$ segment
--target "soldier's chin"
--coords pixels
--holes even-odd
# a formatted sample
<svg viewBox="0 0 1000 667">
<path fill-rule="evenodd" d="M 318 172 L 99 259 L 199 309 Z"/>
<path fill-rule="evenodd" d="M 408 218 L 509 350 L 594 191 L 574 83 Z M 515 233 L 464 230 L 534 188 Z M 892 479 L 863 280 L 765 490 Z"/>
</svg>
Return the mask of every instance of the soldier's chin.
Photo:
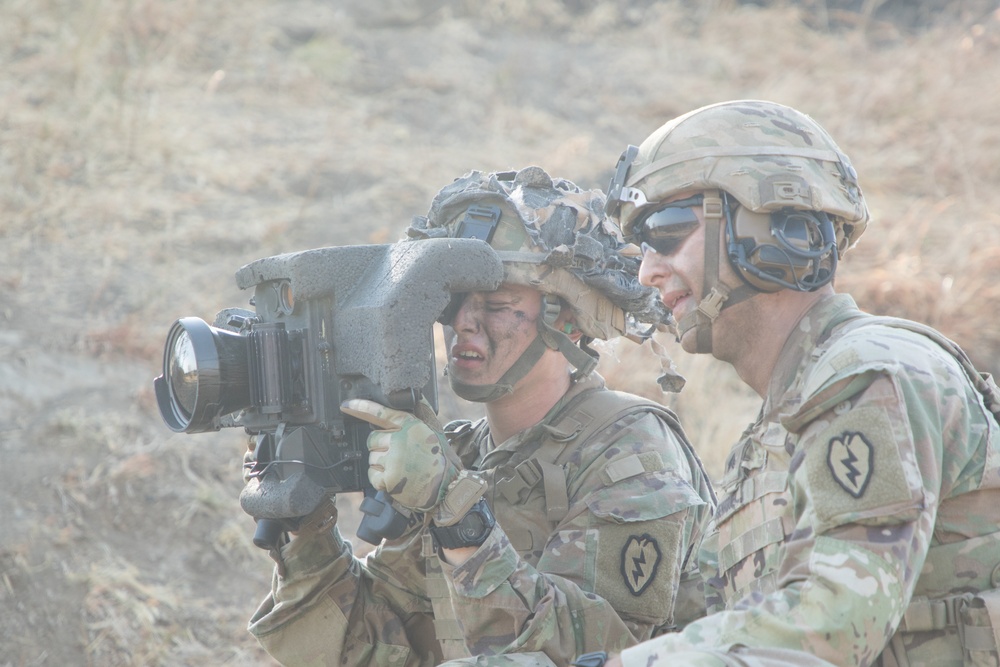
<svg viewBox="0 0 1000 667">
<path fill-rule="evenodd" d="M 489 384 L 481 381 L 481 378 L 473 377 L 474 374 L 467 370 L 456 366 L 451 360 L 446 366 L 444 370 L 444 375 L 471 386 L 476 386 Z"/>
<path fill-rule="evenodd" d="M 693 327 L 680 335 L 679 342 L 682 350 L 690 354 L 697 354 L 697 327 Z"/>
</svg>

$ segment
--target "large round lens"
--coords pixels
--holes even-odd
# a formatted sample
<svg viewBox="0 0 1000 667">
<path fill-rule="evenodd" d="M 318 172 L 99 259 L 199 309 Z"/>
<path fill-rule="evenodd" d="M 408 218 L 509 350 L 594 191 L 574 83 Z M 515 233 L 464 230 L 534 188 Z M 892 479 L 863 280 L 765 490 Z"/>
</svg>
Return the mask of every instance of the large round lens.
<svg viewBox="0 0 1000 667">
<path fill-rule="evenodd" d="M 183 331 L 176 338 L 169 354 L 168 365 L 169 382 L 175 399 L 184 412 L 186 417 L 190 418 L 195 409 L 197 399 L 199 379 L 197 361 L 194 346 L 187 332 Z"/>
<path fill-rule="evenodd" d="M 160 413 L 168 427 L 177 432 L 194 433 L 220 429 L 219 417 L 251 405 L 249 379 L 247 338 L 238 333 L 213 327 L 195 316 L 177 320 L 171 328 L 164 347 L 163 374 L 153 380 Z"/>
</svg>

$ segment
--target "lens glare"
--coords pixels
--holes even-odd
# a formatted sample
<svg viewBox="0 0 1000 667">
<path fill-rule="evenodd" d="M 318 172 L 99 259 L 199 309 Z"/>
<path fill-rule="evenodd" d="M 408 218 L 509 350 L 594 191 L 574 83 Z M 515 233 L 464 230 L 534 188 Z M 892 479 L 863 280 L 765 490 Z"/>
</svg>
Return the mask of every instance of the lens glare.
<svg viewBox="0 0 1000 667">
<path fill-rule="evenodd" d="M 187 418 L 193 414 L 196 404 L 198 385 L 198 371 L 195 350 L 191 339 L 186 331 L 182 331 L 176 338 L 173 344 L 169 359 L 169 380 L 172 393 L 177 403 L 185 411 Z"/>
<path fill-rule="evenodd" d="M 678 201 L 650 206 L 637 220 L 636 226 L 640 243 L 643 253 L 652 250 L 659 254 L 668 255 L 675 253 L 680 246 L 698 227 L 700 221 L 691 206 L 700 206 L 704 198 L 697 194 L 696 196 Z"/>
</svg>

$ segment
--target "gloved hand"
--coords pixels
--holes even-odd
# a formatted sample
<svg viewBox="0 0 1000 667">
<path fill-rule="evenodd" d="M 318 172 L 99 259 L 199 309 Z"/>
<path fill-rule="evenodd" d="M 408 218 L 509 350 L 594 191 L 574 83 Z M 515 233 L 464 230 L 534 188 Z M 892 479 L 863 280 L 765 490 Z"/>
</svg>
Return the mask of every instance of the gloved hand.
<svg viewBox="0 0 1000 667">
<path fill-rule="evenodd" d="M 367 445 L 370 452 L 368 477 L 376 490 L 384 490 L 399 504 L 411 510 L 427 512 L 435 508 L 444 496 L 451 482 L 457 478 L 460 471 L 460 463 L 443 434 L 431 428 L 413 414 L 385 407 L 376 402 L 360 399 L 352 399 L 340 405 L 342 412 L 370 423 L 377 429 L 368 436 Z"/>
</svg>

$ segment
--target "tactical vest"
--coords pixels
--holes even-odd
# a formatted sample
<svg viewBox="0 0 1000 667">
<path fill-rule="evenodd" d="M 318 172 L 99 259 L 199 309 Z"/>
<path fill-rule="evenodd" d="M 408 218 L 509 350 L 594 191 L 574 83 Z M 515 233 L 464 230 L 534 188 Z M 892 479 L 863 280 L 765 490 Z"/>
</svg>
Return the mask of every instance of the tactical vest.
<svg viewBox="0 0 1000 667">
<path fill-rule="evenodd" d="M 621 420 L 638 419 L 648 413 L 656 414 L 673 430 L 684 449 L 694 474 L 701 475 L 710 489 L 709 479 L 674 413 L 655 402 L 631 395 L 601 388 L 585 391 L 575 397 L 551 419 L 533 427 L 534 431 L 514 452 L 489 452 L 477 466 L 490 484 L 487 498 L 497 520 L 520 557 L 533 566 L 538 563 L 546 543 L 568 512 L 577 471 L 567 462 L 571 454 L 597 434 Z M 450 601 L 450 593 L 429 533 L 425 534 L 422 554 L 426 559 L 427 588 L 434 610 L 434 626 L 446 660 L 469 656 L 461 629 Z M 657 452 L 629 456 L 606 465 L 601 474 L 606 486 L 636 475 L 661 469 L 662 463 Z M 451 439 L 478 442 L 489 436 L 485 419 L 473 425 L 469 422 L 451 422 L 446 429 Z M 504 462 L 498 459 L 509 454 Z"/>
<path fill-rule="evenodd" d="M 720 489 L 721 500 L 715 516 L 714 529 L 705 540 L 706 552 L 716 555 L 721 589 L 709 594 L 710 611 L 721 609 L 752 593 L 767 595 L 777 590 L 782 545 L 794 529 L 795 518 L 789 509 L 795 505 L 788 486 L 790 455 L 785 447 L 788 432 L 781 423 L 767 421 L 762 420 L 748 428 L 730 457 Z M 959 553 L 991 554 L 998 562 L 989 580 L 953 582 L 954 587 L 976 588 L 977 592 L 935 599 L 920 594 L 926 577 L 919 578 L 915 594 L 894 637 L 877 661 L 884 667 L 921 667 L 927 664 L 929 642 L 937 642 L 930 653 L 933 664 L 998 665 L 1000 638 L 1000 532 L 964 541 L 930 547 L 925 568 L 954 577 L 954 557 Z M 836 337 L 858 327 L 877 324 L 906 329 L 930 338 L 956 358 L 983 397 L 987 408 L 1000 419 L 1000 391 L 989 375 L 978 373 L 958 346 L 930 327 L 900 319 L 865 316 L 855 309 L 831 323 L 808 363 L 814 363 L 832 340 L 825 340 L 837 325 Z"/>
</svg>

